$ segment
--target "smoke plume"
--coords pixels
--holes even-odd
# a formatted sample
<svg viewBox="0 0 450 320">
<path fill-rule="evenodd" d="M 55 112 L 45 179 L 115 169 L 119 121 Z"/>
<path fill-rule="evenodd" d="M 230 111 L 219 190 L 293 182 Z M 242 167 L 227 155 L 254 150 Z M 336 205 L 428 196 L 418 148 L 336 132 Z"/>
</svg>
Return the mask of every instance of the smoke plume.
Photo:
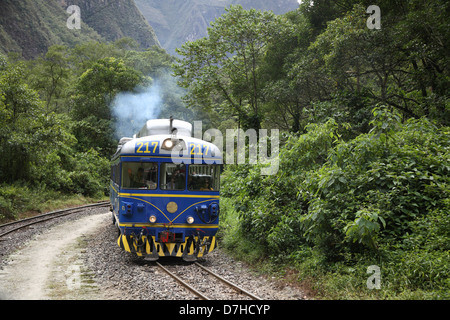
<svg viewBox="0 0 450 320">
<path fill-rule="evenodd" d="M 161 91 L 158 83 L 155 81 L 151 87 L 138 88 L 135 92 L 124 92 L 117 94 L 111 105 L 112 112 L 115 119 L 115 130 L 116 138 L 120 139 L 122 137 L 131 137 L 141 129 L 147 120 L 158 118 L 161 111 L 162 104 Z"/>
</svg>

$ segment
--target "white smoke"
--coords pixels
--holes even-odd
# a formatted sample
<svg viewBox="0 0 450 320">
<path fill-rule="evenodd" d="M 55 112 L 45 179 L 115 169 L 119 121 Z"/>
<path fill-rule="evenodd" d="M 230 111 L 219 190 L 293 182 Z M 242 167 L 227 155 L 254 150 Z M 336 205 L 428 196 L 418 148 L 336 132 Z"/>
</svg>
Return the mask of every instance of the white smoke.
<svg viewBox="0 0 450 320">
<path fill-rule="evenodd" d="M 138 88 L 135 92 L 124 92 L 117 94 L 111 105 L 111 109 L 115 120 L 115 132 L 116 138 L 120 139 L 122 137 L 131 137 L 143 127 L 147 120 L 159 118 L 158 117 L 161 111 L 162 104 L 161 91 L 158 83 L 154 82 L 151 87 Z"/>
</svg>

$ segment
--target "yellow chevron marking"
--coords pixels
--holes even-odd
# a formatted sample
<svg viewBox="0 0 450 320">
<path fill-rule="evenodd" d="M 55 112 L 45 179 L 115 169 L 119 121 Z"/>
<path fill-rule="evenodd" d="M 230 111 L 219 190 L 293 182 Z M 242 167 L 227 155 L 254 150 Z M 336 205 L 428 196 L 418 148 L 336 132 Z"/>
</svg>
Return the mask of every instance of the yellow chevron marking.
<svg viewBox="0 0 450 320">
<path fill-rule="evenodd" d="M 166 243 L 166 246 L 168 250 L 169 254 L 170 255 L 171 255 L 174 248 L 176 244 L 174 243 Z"/>
<path fill-rule="evenodd" d="M 214 247 L 215 247 L 215 244 L 216 238 L 214 235 L 212 238 L 210 247 L 209 252 L 212 252 Z"/>
<path fill-rule="evenodd" d="M 156 245 L 158 249 L 159 246 L 158 255 L 161 256 L 165 256 L 163 249 L 163 244 L 158 244 Z"/>
<path fill-rule="evenodd" d="M 122 235 L 122 242 L 124 246 L 124 249 L 129 252 L 131 252 L 127 239 L 125 235 Z"/>
<path fill-rule="evenodd" d="M 198 237 L 195 237 L 195 240 L 188 245 L 188 239 L 183 243 L 159 243 L 155 241 L 155 237 L 153 235 L 150 239 L 145 236 L 141 239 L 146 243 L 145 247 L 144 252 L 138 252 L 138 248 L 136 244 L 131 239 L 132 243 L 129 243 L 125 235 L 119 235 L 117 242 L 118 246 L 122 248 L 128 252 L 132 252 L 131 247 L 138 256 L 142 256 L 146 254 L 151 254 L 151 241 L 155 246 L 154 250 L 157 250 L 159 256 L 173 256 L 181 257 L 186 249 L 188 255 L 193 255 L 195 251 L 194 244 L 198 242 Z M 201 257 L 208 253 L 213 251 L 216 243 L 216 237 L 214 236 L 212 237 L 206 236 L 201 240 L 206 242 L 211 240 L 211 243 L 208 250 L 206 250 L 206 246 L 199 247 L 198 257 Z M 167 248 L 168 254 L 164 253 L 164 246 Z M 175 252 L 173 251 L 177 248 Z"/>
<path fill-rule="evenodd" d="M 151 253 L 150 248 L 150 242 L 148 241 L 146 241 L 146 253 L 149 254 Z M 148 240 L 147 237 L 146 240 Z"/>
<path fill-rule="evenodd" d="M 181 257 L 183 253 L 181 249 L 182 247 L 185 248 L 186 248 L 186 241 L 185 243 L 181 243 L 179 247 L 178 248 L 177 254 L 176 255 L 177 257 Z"/>
</svg>

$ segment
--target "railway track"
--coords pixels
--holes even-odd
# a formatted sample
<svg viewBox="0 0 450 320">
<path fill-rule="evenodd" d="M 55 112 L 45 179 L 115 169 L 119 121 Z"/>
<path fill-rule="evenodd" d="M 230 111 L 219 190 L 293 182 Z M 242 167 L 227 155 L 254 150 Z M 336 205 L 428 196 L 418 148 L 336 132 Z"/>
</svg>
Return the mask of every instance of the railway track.
<svg viewBox="0 0 450 320">
<path fill-rule="evenodd" d="M 103 201 L 97 203 L 80 206 L 73 208 L 58 210 L 36 216 L 24 219 L 19 220 L 4 224 L 0 225 L 0 241 L 2 241 L 2 238 L 9 234 L 13 233 L 21 229 L 50 220 L 77 213 L 81 212 L 88 208 L 99 207 L 106 207 L 110 206 L 109 201 Z"/>
<path fill-rule="evenodd" d="M 211 276 L 215 279 L 220 281 L 237 292 L 237 293 L 248 297 L 254 300 L 262 300 L 262 299 L 239 286 L 227 280 L 216 273 L 197 262 L 189 266 L 189 268 L 195 267 L 199 268 L 202 272 L 201 278 L 197 277 L 196 282 L 202 281 L 209 276 Z M 160 263 L 156 261 L 156 265 L 166 273 L 168 274 L 184 287 L 193 293 L 198 297 L 203 300 L 213 300 L 215 299 L 206 295 L 199 290 L 193 287 L 188 281 L 183 279 L 176 274 L 176 271 L 171 271 L 172 267 L 165 267 Z M 207 280 L 203 282 L 207 282 L 209 287 L 220 287 L 213 284 L 211 284 L 211 280 Z M 231 299 L 236 299 L 234 295 Z"/>
</svg>

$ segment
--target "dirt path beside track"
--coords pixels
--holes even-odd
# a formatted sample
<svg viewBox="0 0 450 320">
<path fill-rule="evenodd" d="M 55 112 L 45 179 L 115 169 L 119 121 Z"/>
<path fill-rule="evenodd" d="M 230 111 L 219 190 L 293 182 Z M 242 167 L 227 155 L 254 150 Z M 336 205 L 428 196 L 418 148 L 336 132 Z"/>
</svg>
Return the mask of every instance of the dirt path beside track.
<svg viewBox="0 0 450 320">
<path fill-rule="evenodd" d="M 80 285 L 82 281 L 89 281 L 82 269 L 82 263 L 80 259 L 83 249 L 83 238 L 95 233 L 97 229 L 108 221 L 110 213 L 91 215 L 54 226 L 33 238 L 21 249 L 8 257 L 5 266 L 0 272 L 0 299 L 36 300 L 53 299 L 65 299 L 67 295 Z M 77 298 L 98 299 L 102 298 L 94 283 L 94 285 L 83 291 L 83 297 Z"/>
</svg>

